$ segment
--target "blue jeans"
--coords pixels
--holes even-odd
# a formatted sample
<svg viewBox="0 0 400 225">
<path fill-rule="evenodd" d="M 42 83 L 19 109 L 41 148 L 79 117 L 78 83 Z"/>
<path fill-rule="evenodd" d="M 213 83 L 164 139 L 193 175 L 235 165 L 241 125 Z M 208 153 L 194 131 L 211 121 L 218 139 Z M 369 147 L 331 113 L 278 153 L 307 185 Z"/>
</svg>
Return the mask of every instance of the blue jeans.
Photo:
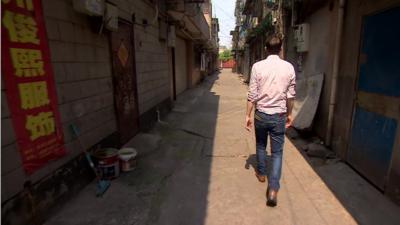
<svg viewBox="0 0 400 225">
<path fill-rule="evenodd" d="M 271 115 L 256 111 L 255 116 L 254 122 L 255 126 L 256 142 L 257 170 L 258 174 L 263 175 L 267 175 L 268 179 L 268 188 L 274 190 L 278 191 L 280 187 L 279 181 L 281 176 L 282 160 L 283 149 L 285 128 L 286 116 L 285 114 L 275 114 Z M 267 159 L 266 150 L 268 135 L 270 136 L 271 148 L 271 165 L 269 165 L 270 170 L 268 175 L 266 169 L 266 161 Z"/>
</svg>

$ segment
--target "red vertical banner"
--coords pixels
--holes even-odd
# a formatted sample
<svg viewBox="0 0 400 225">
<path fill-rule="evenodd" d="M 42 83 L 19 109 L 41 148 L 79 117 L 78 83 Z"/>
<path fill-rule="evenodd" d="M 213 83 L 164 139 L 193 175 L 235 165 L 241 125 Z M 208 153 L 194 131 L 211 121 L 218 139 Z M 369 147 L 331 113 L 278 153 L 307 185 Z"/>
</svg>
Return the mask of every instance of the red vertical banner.
<svg viewBox="0 0 400 225">
<path fill-rule="evenodd" d="M 56 159 L 64 155 L 65 151 L 63 145 L 63 137 L 57 104 L 57 100 L 53 75 L 50 59 L 42 11 L 41 0 L 2 0 L 2 42 L 1 50 L 2 56 L 2 77 L 13 124 L 17 145 L 19 149 L 25 171 L 30 174 L 47 163 L 48 161 Z M 4 129 L 2 132 L 11 132 Z"/>
</svg>

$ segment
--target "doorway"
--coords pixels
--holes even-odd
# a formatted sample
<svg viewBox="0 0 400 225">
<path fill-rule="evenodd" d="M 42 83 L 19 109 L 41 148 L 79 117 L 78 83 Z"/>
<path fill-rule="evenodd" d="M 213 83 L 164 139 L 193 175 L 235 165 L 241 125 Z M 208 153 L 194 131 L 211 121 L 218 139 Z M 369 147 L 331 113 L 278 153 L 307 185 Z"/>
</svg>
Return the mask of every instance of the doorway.
<svg viewBox="0 0 400 225">
<path fill-rule="evenodd" d="M 168 55 L 169 55 L 168 59 L 170 79 L 170 97 L 171 101 L 175 101 L 176 99 L 176 71 L 175 49 L 174 47 L 170 47 L 168 50 Z"/>
<path fill-rule="evenodd" d="M 187 55 L 187 47 L 185 39 L 178 37 L 177 36 L 176 41 L 176 45 L 174 53 L 175 53 L 175 72 L 176 80 L 175 78 L 176 91 L 176 95 L 178 95 L 187 89 L 188 80 Z"/>
<path fill-rule="evenodd" d="M 111 33 L 111 46 L 112 50 L 113 72 L 114 98 L 117 120 L 118 130 L 121 144 L 128 142 L 139 130 L 139 124 L 138 120 L 139 114 L 138 108 L 137 87 L 135 61 L 134 38 L 133 24 L 124 20 L 120 20 L 118 26 L 118 31 Z"/>
</svg>

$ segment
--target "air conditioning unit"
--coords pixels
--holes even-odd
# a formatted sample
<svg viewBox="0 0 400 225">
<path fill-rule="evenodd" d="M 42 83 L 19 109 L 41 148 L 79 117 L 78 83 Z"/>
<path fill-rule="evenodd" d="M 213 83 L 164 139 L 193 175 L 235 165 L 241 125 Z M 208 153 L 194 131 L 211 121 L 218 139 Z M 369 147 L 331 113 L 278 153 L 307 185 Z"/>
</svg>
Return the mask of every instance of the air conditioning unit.
<svg viewBox="0 0 400 225">
<path fill-rule="evenodd" d="M 296 46 L 297 52 L 307 52 L 309 49 L 309 40 L 310 28 L 309 24 L 305 23 L 297 25 L 297 28 L 296 28 L 294 33 L 295 35 Z"/>
<path fill-rule="evenodd" d="M 117 31 L 118 29 L 118 10 L 117 6 L 113 5 L 109 3 L 106 3 L 105 18 L 104 17 L 105 23 L 105 27 L 109 30 L 113 31 Z"/>
<path fill-rule="evenodd" d="M 105 8 L 105 4 L 104 0 L 73 0 L 73 6 L 76 11 L 86 14 L 90 16 L 103 16 L 104 14 Z"/>
</svg>

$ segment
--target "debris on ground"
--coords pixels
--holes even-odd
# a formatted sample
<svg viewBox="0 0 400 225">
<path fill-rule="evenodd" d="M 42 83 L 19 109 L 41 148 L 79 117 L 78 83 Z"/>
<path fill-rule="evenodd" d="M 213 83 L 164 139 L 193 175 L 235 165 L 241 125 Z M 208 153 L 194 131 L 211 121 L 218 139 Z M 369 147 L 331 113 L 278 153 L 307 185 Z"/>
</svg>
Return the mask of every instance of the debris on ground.
<svg viewBox="0 0 400 225">
<path fill-rule="evenodd" d="M 315 143 L 311 143 L 307 145 L 307 149 L 306 154 L 310 157 L 314 157 L 326 159 L 331 159 L 336 158 L 336 156 L 334 152 L 333 152 L 325 146 L 321 144 Z"/>
<path fill-rule="evenodd" d="M 299 136 L 299 134 L 296 129 L 292 128 L 288 128 L 286 131 L 286 135 L 291 139 L 297 139 Z"/>
<path fill-rule="evenodd" d="M 314 143 L 322 145 L 325 143 L 318 137 L 314 137 L 316 136 L 312 137 L 310 141 L 313 143 Z"/>
</svg>

